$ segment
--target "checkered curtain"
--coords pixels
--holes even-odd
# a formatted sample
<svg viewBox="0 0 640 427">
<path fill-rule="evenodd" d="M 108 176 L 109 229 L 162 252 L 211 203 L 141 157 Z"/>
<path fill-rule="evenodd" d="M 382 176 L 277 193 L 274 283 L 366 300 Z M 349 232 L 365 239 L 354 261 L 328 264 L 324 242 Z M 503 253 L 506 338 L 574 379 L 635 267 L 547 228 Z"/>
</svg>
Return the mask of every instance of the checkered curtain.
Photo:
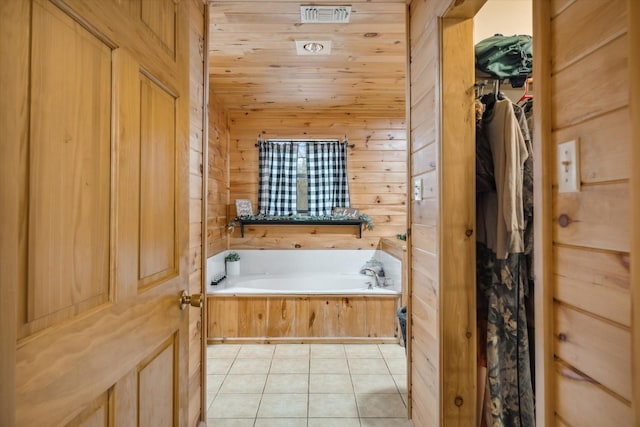
<svg viewBox="0 0 640 427">
<path fill-rule="evenodd" d="M 281 143 L 262 141 L 259 145 L 259 184 L 258 213 L 264 215 L 286 215 L 295 214 L 297 201 L 296 194 L 297 144 L 289 142 Z"/>
<path fill-rule="evenodd" d="M 331 215 L 333 207 L 350 207 L 350 202 L 347 173 L 347 144 L 337 141 L 320 143 L 308 142 L 308 215 Z"/>
</svg>

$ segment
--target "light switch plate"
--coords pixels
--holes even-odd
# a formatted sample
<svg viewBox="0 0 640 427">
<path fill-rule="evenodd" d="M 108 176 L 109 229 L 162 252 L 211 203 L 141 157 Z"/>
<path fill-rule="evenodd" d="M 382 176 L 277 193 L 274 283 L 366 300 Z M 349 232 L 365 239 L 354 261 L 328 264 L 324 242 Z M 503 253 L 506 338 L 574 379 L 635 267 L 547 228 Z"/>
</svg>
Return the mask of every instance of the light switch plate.
<svg viewBox="0 0 640 427">
<path fill-rule="evenodd" d="M 422 179 L 420 178 L 414 180 L 414 201 L 418 201 L 422 200 Z"/>
<path fill-rule="evenodd" d="M 571 140 L 558 145 L 557 154 L 558 164 L 557 164 L 559 192 L 561 193 L 574 192 L 580 192 L 580 177 L 578 140 Z"/>
</svg>

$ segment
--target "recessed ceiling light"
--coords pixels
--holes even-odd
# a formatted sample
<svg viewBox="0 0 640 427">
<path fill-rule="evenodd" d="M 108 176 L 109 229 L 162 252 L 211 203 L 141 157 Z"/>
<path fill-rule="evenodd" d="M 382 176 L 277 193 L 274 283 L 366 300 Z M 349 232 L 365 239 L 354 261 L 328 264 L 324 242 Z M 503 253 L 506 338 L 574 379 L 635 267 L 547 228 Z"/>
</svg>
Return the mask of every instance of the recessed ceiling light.
<svg viewBox="0 0 640 427">
<path fill-rule="evenodd" d="M 324 47 L 321 43 L 315 42 L 311 42 L 304 45 L 303 48 L 308 51 L 312 53 L 317 53 L 324 49 Z"/>
<path fill-rule="evenodd" d="M 331 41 L 327 40 L 296 40 L 296 50 L 298 55 L 329 55 L 331 52 Z"/>
</svg>

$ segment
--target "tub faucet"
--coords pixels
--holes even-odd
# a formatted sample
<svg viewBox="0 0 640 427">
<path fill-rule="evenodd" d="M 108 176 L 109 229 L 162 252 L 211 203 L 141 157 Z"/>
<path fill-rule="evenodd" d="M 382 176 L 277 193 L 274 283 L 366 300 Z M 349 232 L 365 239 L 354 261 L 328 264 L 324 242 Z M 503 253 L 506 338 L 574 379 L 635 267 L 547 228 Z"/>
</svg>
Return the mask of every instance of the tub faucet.
<svg viewBox="0 0 640 427">
<path fill-rule="evenodd" d="M 384 281 L 384 277 L 381 277 L 375 269 L 367 267 L 363 268 L 360 272 L 362 274 L 368 275 L 372 275 L 374 277 L 375 281 L 375 285 L 378 287 L 384 286 L 385 285 Z M 367 274 L 367 272 L 369 272 L 372 274 Z M 384 275 L 383 273 L 382 276 Z"/>
</svg>

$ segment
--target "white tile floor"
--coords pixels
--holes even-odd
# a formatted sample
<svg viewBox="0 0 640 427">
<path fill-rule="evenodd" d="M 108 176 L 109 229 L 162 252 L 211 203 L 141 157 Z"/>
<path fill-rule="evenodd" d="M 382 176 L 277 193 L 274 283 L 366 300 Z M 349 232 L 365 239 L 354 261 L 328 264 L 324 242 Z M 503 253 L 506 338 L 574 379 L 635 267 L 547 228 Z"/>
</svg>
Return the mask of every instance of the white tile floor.
<svg viewBox="0 0 640 427">
<path fill-rule="evenodd" d="M 403 347 L 393 344 L 215 344 L 207 348 L 207 427 L 409 427 L 414 425 L 406 418 L 406 359 Z"/>
</svg>

